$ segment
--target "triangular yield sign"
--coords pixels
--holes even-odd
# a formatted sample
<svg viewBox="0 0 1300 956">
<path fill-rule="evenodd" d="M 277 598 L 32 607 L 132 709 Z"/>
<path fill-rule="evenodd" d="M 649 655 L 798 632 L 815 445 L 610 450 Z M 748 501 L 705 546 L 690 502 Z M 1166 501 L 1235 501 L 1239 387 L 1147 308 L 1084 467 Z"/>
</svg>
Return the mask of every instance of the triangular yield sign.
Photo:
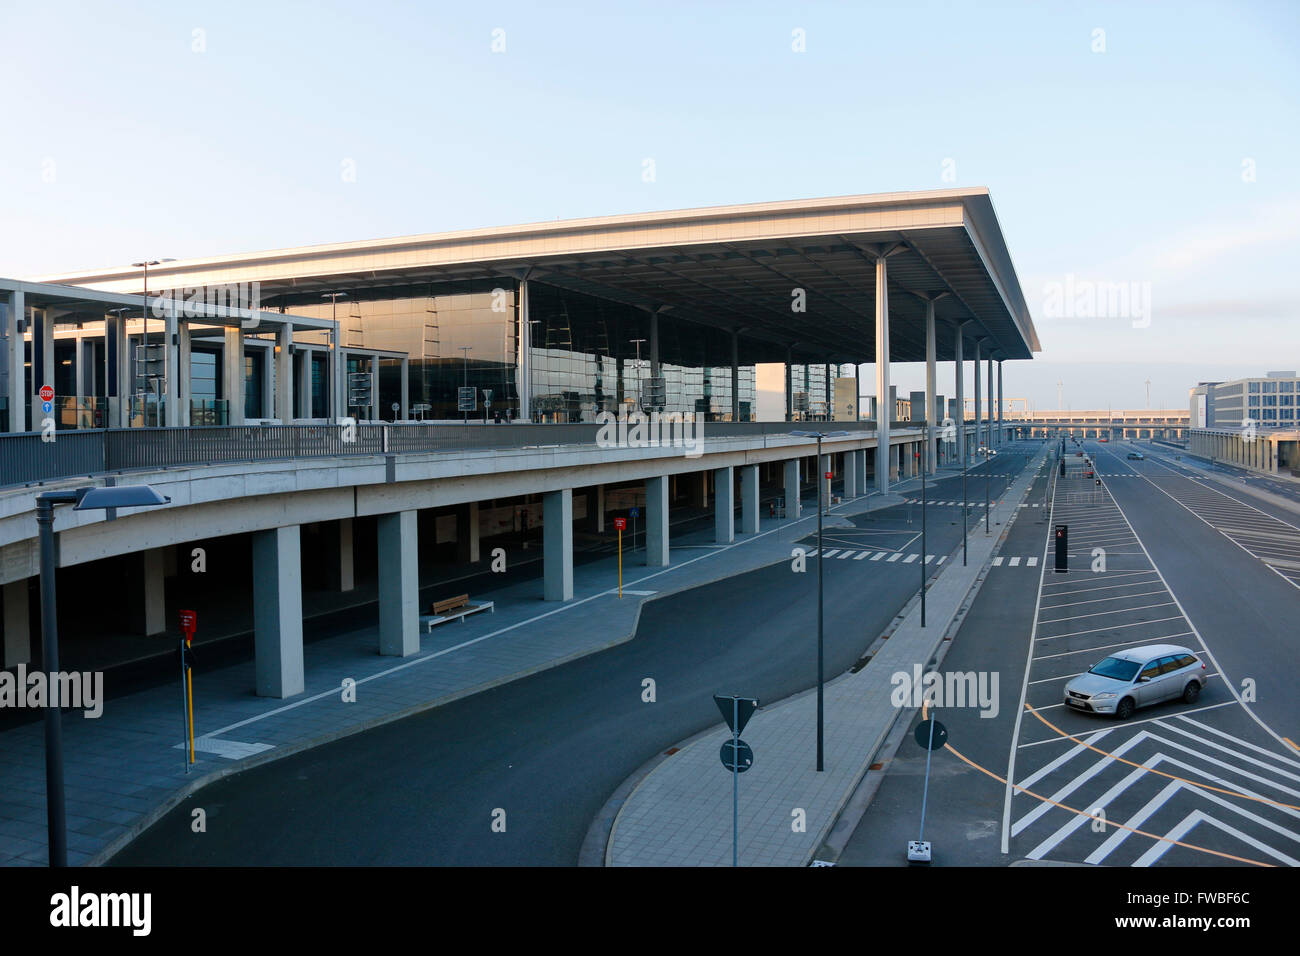
<svg viewBox="0 0 1300 956">
<path fill-rule="evenodd" d="M 741 733 L 759 704 L 758 699 L 726 697 L 714 694 L 714 699 L 728 727 L 736 734 Z M 737 716 L 737 725 L 733 727 L 733 716 Z"/>
</svg>

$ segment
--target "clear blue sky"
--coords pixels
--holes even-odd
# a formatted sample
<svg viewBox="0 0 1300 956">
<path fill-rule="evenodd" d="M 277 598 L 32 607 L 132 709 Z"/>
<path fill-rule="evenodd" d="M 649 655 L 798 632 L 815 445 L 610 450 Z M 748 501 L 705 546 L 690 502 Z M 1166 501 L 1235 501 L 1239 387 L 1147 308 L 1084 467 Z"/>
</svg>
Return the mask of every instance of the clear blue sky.
<svg viewBox="0 0 1300 956">
<path fill-rule="evenodd" d="M 0 10 L 0 85 L 6 133 L 0 168 L 0 274 L 22 277 L 120 263 L 143 256 L 193 256 L 589 215 L 954 185 L 989 186 L 1045 349 L 1036 362 L 1008 367 L 1007 393 L 1055 406 L 1058 378 L 1071 406 L 1141 404 L 1150 377 L 1153 404 L 1185 405 L 1188 379 L 1300 366 L 1300 319 L 1293 282 L 1300 233 L 1300 3 L 537 4 L 533 3 L 45 3 Z M 1048 283 L 1078 280 L 1149 283 L 1152 321 L 1140 328 L 1126 318 L 1066 319 L 1045 314 Z M 904 389 L 920 381 L 913 369 L 895 373 Z M 795 29 L 805 30 L 806 52 L 791 50 Z M 505 52 L 492 53 L 493 30 L 504 30 Z M 655 182 L 642 181 L 646 158 L 655 160 Z M 1104 30 L 1105 52 L 1093 52 L 1097 28 Z M 345 160 L 355 164 L 355 182 L 342 176 Z"/>
</svg>

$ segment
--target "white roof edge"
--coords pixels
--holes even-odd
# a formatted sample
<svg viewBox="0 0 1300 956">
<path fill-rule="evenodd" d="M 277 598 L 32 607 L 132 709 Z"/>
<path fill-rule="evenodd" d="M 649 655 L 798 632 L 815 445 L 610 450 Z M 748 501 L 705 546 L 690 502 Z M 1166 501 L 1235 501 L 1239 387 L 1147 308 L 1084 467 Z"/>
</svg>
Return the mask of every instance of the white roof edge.
<svg viewBox="0 0 1300 956">
<path fill-rule="evenodd" d="M 158 272 L 203 267 L 217 267 L 257 259 L 270 259 L 348 251 L 377 250 L 393 247 L 455 241 L 469 241 L 506 235 L 522 236 L 536 233 L 578 231 L 589 228 L 661 223 L 679 219 L 719 218 L 737 215 L 757 215 L 863 205 L 882 206 L 977 198 L 991 199 L 987 186 L 932 190 L 917 190 L 741 204 L 734 204 L 549 221 L 373 239 L 287 247 L 211 257 L 180 259 L 168 263 Z M 134 267 L 118 265 L 36 277 L 31 282 L 66 283 L 135 275 Z"/>
</svg>

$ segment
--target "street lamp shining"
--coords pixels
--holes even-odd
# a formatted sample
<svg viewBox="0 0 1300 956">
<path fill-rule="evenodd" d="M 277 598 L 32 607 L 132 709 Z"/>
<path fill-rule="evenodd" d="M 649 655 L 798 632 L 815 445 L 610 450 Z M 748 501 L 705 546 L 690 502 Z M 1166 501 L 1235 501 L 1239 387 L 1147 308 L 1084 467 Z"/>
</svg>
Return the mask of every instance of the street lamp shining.
<svg viewBox="0 0 1300 956">
<path fill-rule="evenodd" d="M 74 503 L 78 511 L 161 505 L 171 501 L 147 485 L 126 485 L 109 487 L 88 487 L 40 493 L 36 498 L 39 539 L 40 597 L 43 662 L 49 688 L 58 687 L 58 635 L 56 607 L 54 509 L 56 505 Z M 67 848 L 60 708 L 57 701 L 49 700 L 44 717 L 49 864 L 55 867 L 67 867 Z"/>
<path fill-rule="evenodd" d="M 788 433 L 794 437 L 813 438 L 817 440 L 818 492 L 817 510 L 818 514 L 817 591 L 818 600 L 817 617 L 817 633 L 818 681 L 817 686 L 816 771 L 821 772 L 824 767 L 824 587 L 822 570 L 823 538 L 823 510 L 821 502 L 821 484 L 823 480 L 820 470 L 822 457 L 822 439 L 844 437 L 848 435 L 847 431 L 823 432 L 797 430 Z"/>
</svg>

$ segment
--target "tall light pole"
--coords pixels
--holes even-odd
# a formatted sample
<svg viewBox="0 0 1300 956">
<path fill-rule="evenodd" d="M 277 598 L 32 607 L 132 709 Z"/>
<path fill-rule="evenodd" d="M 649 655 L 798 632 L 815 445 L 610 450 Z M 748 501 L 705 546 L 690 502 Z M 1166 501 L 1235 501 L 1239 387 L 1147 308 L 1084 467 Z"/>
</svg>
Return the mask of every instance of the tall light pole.
<svg viewBox="0 0 1300 956">
<path fill-rule="evenodd" d="M 48 687 L 52 692 L 60 686 L 59 676 L 55 540 L 53 526 L 55 505 L 74 503 L 77 511 L 160 505 L 171 501 L 147 485 L 125 485 L 110 487 L 86 487 L 41 493 L 36 497 L 39 544 L 41 629 L 42 633 L 42 661 Z M 60 700 L 50 698 L 45 709 L 44 726 L 49 865 L 53 867 L 67 867 L 67 849 Z"/>
<path fill-rule="evenodd" d="M 132 263 L 133 267 L 143 267 L 143 296 L 144 306 L 142 310 L 142 318 L 143 324 L 142 333 L 146 378 L 148 377 L 149 363 L 148 312 L 148 267 L 166 262 L 176 261 L 174 258 L 163 257 L 158 259 L 141 261 Z M 158 386 L 155 379 L 155 385 L 156 397 L 158 394 Z M 142 406 L 142 417 L 145 410 Z M 175 370 L 171 370 L 171 374 L 175 374 Z M 162 424 L 160 419 L 157 424 Z"/>
<path fill-rule="evenodd" d="M 980 446 L 977 451 L 984 459 L 985 472 L 986 476 L 986 510 L 985 514 L 986 536 L 990 535 L 990 528 L 991 494 L 990 492 L 991 458 L 998 453 L 989 446 Z"/>
<path fill-rule="evenodd" d="M 921 626 L 926 627 L 926 589 L 927 532 L 926 509 L 927 505 L 926 478 L 926 472 L 929 462 L 929 415 L 928 412 L 922 426 L 926 459 L 921 469 L 922 489 L 922 531 L 921 538 L 922 542 L 921 555 L 919 563 L 921 567 Z"/>
<path fill-rule="evenodd" d="M 817 669 L 818 675 L 817 692 L 816 743 L 816 771 L 821 772 L 824 768 L 824 586 L 822 570 L 823 538 L 823 511 L 821 503 L 821 483 L 822 439 L 847 436 L 847 431 L 821 432 L 796 430 L 788 433 L 795 437 L 815 438 L 817 442 L 818 494 L 817 512 L 818 516 L 817 591 Z"/>
</svg>

